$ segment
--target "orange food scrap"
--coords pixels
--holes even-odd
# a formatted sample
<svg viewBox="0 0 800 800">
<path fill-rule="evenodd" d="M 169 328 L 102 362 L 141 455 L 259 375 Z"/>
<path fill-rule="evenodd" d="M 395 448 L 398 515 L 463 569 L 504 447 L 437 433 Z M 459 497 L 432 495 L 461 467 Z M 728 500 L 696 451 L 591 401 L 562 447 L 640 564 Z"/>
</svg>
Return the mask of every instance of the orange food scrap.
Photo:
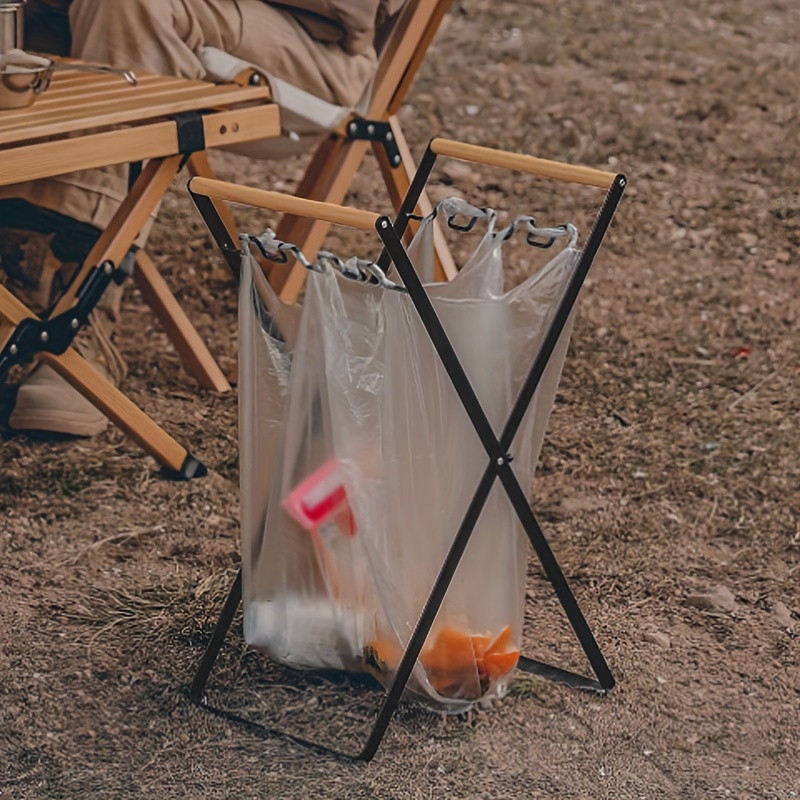
<svg viewBox="0 0 800 800">
<path fill-rule="evenodd" d="M 496 637 L 480 634 L 468 635 L 450 626 L 446 626 L 441 629 L 433 642 L 422 652 L 420 659 L 432 686 L 441 695 L 453 697 L 477 697 L 488 689 L 489 684 L 512 671 L 518 662 L 520 651 L 512 645 L 512 628 L 506 625 Z"/>
<path fill-rule="evenodd" d="M 459 672 L 475 667 L 475 656 L 471 637 L 449 626 L 442 628 L 432 646 L 422 653 L 421 660 L 426 669 L 439 672 L 450 671 Z"/>
<path fill-rule="evenodd" d="M 506 626 L 488 647 L 479 663 L 479 669 L 482 679 L 494 680 L 508 673 L 515 668 L 520 654 L 519 649 L 513 647 L 511 642 L 512 631 L 510 626 Z"/>
<path fill-rule="evenodd" d="M 500 653 L 487 653 L 483 658 L 483 669 L 480 671 L 491 681 L 495 680 L 505 675 L 510 672 L 516 667 L 520 653 L 518 649 L 512 650 Z"/>
<path fill-rule="evenodd" d="M 512 631 L 510 626 L 506 626 L 495 639 L 488 648 L 486 652 L 490 652 L 494 653 L 506 651 L 511 641 Z"/>
<path fill-rule="evenodd" d="M 490 638 L 488 636 L 480 635 L 474 635 L 471 637 L 474 654 L 475 654 L 476 660 L 480 660 L 488 649 L 491 642 Z"/>
<path fill-rule="evenodd" d="M 420 654 L 420 661 L 424 668 L 430 685 L 442 696 L 454 698 L 477 699 L 488 690 L 492 683 L 511 672 L 516 666 L 521 652 L 512 643 L 512 631 L 510 626 L 503 628 L 497 636 L 482 634 L 469 635 L 451 626 L 443 626 L 433 640 Z M 365 665 L 381 674 L 395 671 L 403 655 L 403 650 L 397 641 L 391 637 L 381 637 L 369 642 L 364 651 Z"/>
<path fill-rule="evenodd" d="M 452 697 L 477 697 L 480 691 L 478 674 L 472 638 L 452 627 L 446 626 L 440 630 L 434 642 L 419 657 L 431 685 L 440 695 Z"/>
</svg>

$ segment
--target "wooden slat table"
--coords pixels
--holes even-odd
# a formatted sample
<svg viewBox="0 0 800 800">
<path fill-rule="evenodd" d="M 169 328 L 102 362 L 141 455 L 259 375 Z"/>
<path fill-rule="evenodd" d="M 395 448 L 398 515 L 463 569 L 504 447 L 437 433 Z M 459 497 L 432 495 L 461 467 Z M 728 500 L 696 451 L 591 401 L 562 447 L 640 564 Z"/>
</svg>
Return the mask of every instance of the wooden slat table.
<svg viewBox="0 0 800 800">
<path fill-rule="evenodd" d="M 80 291 L 95 268 L 108 262 L 118 267 L 188 156 L 202 150 L 281 135 L 279 113 L 267 85 L 249 85 L 250 74 L 241 76 L 241 82 L 217 86 L 203 81 L 137 73 L 138 86 L 131 86 L 117 75 L 58 71 L 47 91 L 29 108 L 0 111 L 0 186 L 51 177 L 76 170 L 147 161 L 124 201 L 63 296 L 48 316 L 50 321 L 76 307 Z M 175 476 L 189 477 L 206 471 L 187 451 L 70 348 L 60 355 L 43 350 L 38 354 Z M 144 250 L 138 252 L 134 277 L 144 297 L 163 324 L 187 366 L 203 386 L 223 391 L 231 387 Z M 15 341 L 24 322 L 40 318 L 0 285 L 0 358 L 17 352 Z"/>
<path fill-rule="evenodd" d="M 30 108 L 0 111 L 0 186 L 51 176 L 74 170 L 139 161 L 178 153 L 176 124 L 168 118 L 181 112 L 210 111 L 203 125 L 207 147 L 215 147 L 280 135 L 278 107 L 272 103 L 268 86 L 213 85 L 207 82 L 152 75 L 137 75 L 139 83 L 134 88 L 117 75 L 57 72 L 49 89 Z"/>
</svg>

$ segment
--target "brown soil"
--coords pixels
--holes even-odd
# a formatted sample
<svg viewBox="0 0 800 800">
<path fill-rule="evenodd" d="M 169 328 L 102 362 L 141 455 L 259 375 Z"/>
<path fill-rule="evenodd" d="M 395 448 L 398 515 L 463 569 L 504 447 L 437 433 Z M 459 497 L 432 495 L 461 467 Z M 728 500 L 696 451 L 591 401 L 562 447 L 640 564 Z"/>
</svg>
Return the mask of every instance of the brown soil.
<svg viewBox="0 0 800 800">
<path fill-rule="evenodd" d="M 463 718 L 444 718 L 406 707 L 392 725 L 377 759 L 367 766 L 344 763 L 275 737 L 263 738 L 189 704 L 184 693 L 239 560 L 236 397 L 198 390 L 135 291 L 128 291 L 120 344 L 131 368 L 124 390 L 210 467 L 209 477 L 183 484 L 163 481 L 154 463 L 115 429 L 91 441 L 53 443 L 4 435 L 0 486 L 0 797 L 327 797 L 792 798 L 800 796 L 800 655 L 800 509 L 800 369 L 798 248 L 800 244 L 800 105 L 798 98 L 800 11 L 790 0 L 607 3 L 590 0 L 556 2 L 456 1 L 401 114 L 416 155 L 433 134 L 627 173 L 631 184 L 586 288 L 532 502 L 620 684 L 604 699 L 522 677 L 503 701 Z M 249 710 L 277 726 L 356 743 L 378 696 L 359 682 L 280 670 L 244 646 L 236 625 L 211 683 L 215 702 Z M 179 180 L 165 201 L 150 247 L 173 289 L 229 373 L 236 369 L 236 290 Z M 467 174 L 441 166 L 436 194 L 458 191 L 482 204 L 536 213 L 542 222 L 583 221 L 601 199 L 593 189 L 545 191 L 538 182 L 479 168 Z M 532 558 L 525 650 L 564 665 L 586 668 Z M 303 162 L 268 164 L 218 156 L 223 176 L 272 188 L 292 187 Z M 366 163 L 349 202 L 386 209 L 373 161 Z M 339 233 L 332 242 L 339 251 L 365 246 Z M 528 252 L 516 249 L 516 275 L 530 269 Z M 241 216 L 243 226 L 264 227 L 253 214 Z"/>
</svg>

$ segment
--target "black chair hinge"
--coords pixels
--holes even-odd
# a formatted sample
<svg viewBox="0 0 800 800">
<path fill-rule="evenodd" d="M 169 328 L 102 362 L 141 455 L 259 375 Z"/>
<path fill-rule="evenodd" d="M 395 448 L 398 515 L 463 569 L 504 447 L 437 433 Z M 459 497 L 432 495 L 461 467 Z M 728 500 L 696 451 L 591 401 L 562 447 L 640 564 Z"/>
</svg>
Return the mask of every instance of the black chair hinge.
<svg viewBox="0 0 800 800">
<path fill-rule="evenodd" d="M 397 168 L 401 163 L 401 155 L 389 122 L 369 120 L 359 117 L 355 117 L 349 121 L 346 130 L 348 138 L 352 140 L 367 140 L 383 146 L 391 166 Z"/>
</svg>

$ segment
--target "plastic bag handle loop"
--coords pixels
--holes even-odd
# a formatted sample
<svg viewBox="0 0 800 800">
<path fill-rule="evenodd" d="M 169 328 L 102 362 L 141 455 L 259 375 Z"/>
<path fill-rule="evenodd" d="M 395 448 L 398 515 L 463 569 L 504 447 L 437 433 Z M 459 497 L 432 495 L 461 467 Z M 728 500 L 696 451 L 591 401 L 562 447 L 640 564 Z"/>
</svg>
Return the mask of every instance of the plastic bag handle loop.
<svg viewBox="0 0 800 800">
<path fill-rule="evenodd" d="M 441 200 L 434 208 L 430 218 L 436 217 L 440 211 L 447 215 L 446 219 L 448 227 L 459 232 L 468 233 L 473 229 L 478 220 L 483 218 L 487 220 L 487 227 L 490 232 L 493 228 L 496 217 L 496 213 L 493 209 L 484 207 L 477 207 L 458 197 L 449 197 Z M 468 217 L 468 221 L 464 224 L 460 224 L 455 221 L 460 216 Z"/>
<path fill-rule="evenodd" d="M 388 278 L 385 273 L 376 263 L 368 261 L 363 261 L 359 260 L 359 265 L 374 277 L 382 288 L 392 291 L 407 293 L 406 287 L 400 284 L 395 283 Z"/>
<path fill-rule="evenodd" d="M 457 216 L 463 212 L 458 211 L 448 215 L 446 220 L 448 227 L 455 231 L 466 233 L 470 232 L 481 217 L 490 217 L 490 214 L 471 215 L 466 224 L 460 224 L 455 221 Z M 429 215 L 425 216 L 412 214 L 407 216 L 409 219 L 419 222 L 424 222 L 434 220 L 438 215 L 438 205 Z M 482 211 L 493 211 L 490 209 L 479 209 Z"/>
<path fill-rule="evenodd" d="M 259 236 L 244 233 L 239 237 L 242 244 L 253 243 L 265 258 L 275 263 L 288 263 L 288 252 L 293 255 L 298 262 L 308 270 L 319 273 L 326 273 L 331 267 L 347 279 L 362 283 L 370 280 L 386 290 L 407 292 L 405 287 L 390 280 L 379 266 L 367 260 L 355 258 L 345 262 L 337 255 L 330 251 L 320 249 L 315 263 L 311 263 L 297 246 L 277 239 L 273 231 L 269 229 Z"/>
<path fill-rule="evenodd" d="M 288 257 L 286 253 L 280 250 L 269 250 L 260 237 L 252 235 L 246 234 L 239 237 L 245 241 L 254 244 L 264 258 L 274 263 L 283 264 L 288 263 Z"/>
<path fill-rule="evenodd" d="M 288 262 L 288 253 L 292 254 L 299 263 L 308 270 L 316 272 L 325 272 L 325 265 L 317 263 L 313 265 L 295 244 L 285 242 L 277 239 L 274 232 L 269 229 L 259 236 L 244 234 L 239 239 L 256 245 L 262 255 L 267 259 L 275 263 L 284 264 Z"/>
<path fill-rule="evenodd" d="M 317 262 L 323 266 L 330 266 L 341 274 L 346 278 L 358 282 L 364 282 L 370 278 L 362 269 L 358 262 L 355 263 L 355 270 L 351 265 L 352 259 L 346 262 L 338 256 L 330 251 L 324 250 L 319 250 L 317 256 Z"/>
<path fill-rule="evenodd" d="M 554 244 L 556 240 L 565 236 L 569 237 L 568 247 L 574 248 L 577 244 L 578 236 L 578 230 L 572 223 L 568 223 L 559 225 L 554 228 L 537 228 L 532 218 L 527 224 L 527 233 L 526 240 L 529 245 L 545 249 L 549 248 Z M 544 243 L 536 241 L 537 237 L 547 239 Z"/>
<path fill-rule="evenodd" d="M 529 246 L 541 249 L 548 249 L 553 246 L 556 240 L 556 237 L 550 237 L 545 241 L 538 241 L 535 234 L 529 232 L 526 237 L 526 241 Z"/>
</svg>

